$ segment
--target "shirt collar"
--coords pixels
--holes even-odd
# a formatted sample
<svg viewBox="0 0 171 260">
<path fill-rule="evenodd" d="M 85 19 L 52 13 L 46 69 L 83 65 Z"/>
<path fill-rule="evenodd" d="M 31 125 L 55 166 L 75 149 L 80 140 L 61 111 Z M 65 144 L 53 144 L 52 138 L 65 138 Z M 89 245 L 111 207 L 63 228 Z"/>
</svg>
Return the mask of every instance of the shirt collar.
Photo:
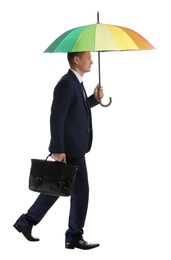
<svg viewBox="0 0 171 260">
<path fill-rule="evenodd" d="M 81 84 L 82 80 L 83 82 L 82 78 L 75 70 L 71 69 L 70 69 L 76 76 Z"/>
</svg>

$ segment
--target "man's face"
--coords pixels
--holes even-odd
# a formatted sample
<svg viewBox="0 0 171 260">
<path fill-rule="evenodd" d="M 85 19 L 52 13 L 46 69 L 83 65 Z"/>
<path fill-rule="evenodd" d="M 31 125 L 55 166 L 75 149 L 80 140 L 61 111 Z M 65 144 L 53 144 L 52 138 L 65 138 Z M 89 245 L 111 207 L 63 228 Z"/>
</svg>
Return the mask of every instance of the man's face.
<svg viewBox="0 0 171 260">
<path fill-rule="evenodd" d="M 86 52 L 82 53 L 80 57 L 76 57 L 78 58 L 78 67 L 79 71 L 83 74 L 90 71 L 91 67 L 91 66 L 93 63 L 92 59 L 91 58 L 91 53 L 89 52 Z"/>
</svg>

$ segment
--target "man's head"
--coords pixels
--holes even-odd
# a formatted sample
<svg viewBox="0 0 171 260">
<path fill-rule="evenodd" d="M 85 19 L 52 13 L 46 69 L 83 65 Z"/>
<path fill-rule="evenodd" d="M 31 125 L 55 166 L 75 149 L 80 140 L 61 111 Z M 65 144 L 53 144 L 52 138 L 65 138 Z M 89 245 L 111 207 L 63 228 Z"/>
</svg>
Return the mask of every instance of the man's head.
<svg viewBox="0 0 171 260">
<path fill-rule="evenodd" d="M 87 52 L 71 52 L 67 54 L 68 61 L 71 69 L 75 70 L 77 72 L 82 76 L 85 74 L 83 73 L 89 72 L 93 63 L 92 59 L 91 58 L 91 54 L 88 50 Z"/>
</svg>

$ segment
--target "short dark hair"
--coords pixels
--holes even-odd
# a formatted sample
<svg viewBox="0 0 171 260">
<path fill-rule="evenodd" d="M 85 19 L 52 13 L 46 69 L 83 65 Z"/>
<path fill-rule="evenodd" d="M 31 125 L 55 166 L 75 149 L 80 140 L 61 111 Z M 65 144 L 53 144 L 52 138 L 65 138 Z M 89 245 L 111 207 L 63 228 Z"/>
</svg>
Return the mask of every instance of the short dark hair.
<svg viewBox="0 0 171 260">
<path fill-rule="evenodd" d="M 69 52 L 67 53 L 67 57 L 69 64 L 71 64 L 75 56 L 81 57 L 80 56 L 85 52 Z"/>
</svg>

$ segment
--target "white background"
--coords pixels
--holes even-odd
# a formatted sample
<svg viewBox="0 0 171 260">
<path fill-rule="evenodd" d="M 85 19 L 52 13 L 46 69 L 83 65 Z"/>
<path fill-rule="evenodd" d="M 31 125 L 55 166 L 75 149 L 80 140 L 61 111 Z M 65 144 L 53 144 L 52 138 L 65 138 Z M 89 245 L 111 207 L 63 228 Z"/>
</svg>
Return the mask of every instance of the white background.
<svg viewBox="0 0 171 260">
<path fill-rule="evenodd" d="M 89 1 L 26 0 L 1 1 L 0 8 L 0 24 L 1 28 L 0 57 L 1 74 L 0 78 L 1 148 L 1 222 L 1 242 L 0 259 L 58 259 L 94 259 L 98 257 L 120 260 L 130 259 L 134 260 L 171 259 L 170 247 L 171 243 L 171 211 L 170 207 L 171 195 L 171 165 L 170 161 L 171 151 L 171 124 L 170 120 L 171 106 L 171 97 L 170 62 L 171 58 L 170 15 L 170 6 L 168 0 L 141 0 L 99 1 L 95 2 Z M 31 158 L 45 158 L 48 153 L 49 137 L 49 119 L 53 90 L 58 80 L 69 69 L 65 54 L 42 54 L 50 43 L 66 30 L 82 25 L 96 23 L 98 10 L 100 14 L 100 22 L 113 24 L 128 27 L 140 33 L 157 48 L 153 51 L 101 53 L 101 78 L 105 93 L 104 104 L 110 95 L 113 100 L 112 106 L 105 108 L 98 106 L 92 110 L 94 121 L 94 143 L 91 151 L 87 156 L 87 162 L 89 171 L 90 193 L 90 200 L 84 238 L 91 242 L 100 242 L 100 247 L 90 251 L 74 250 L 68 250 L 64 249 L 65 233 L 67 227 L 69 207 L 69 198 L 60 198 L 47 214 L 40 224 L 33 229 L 33 235 L 41 238 L 40 242 L 32 243 L 25 240 L 23 236 L 14 230 L 13 225 L 17 218 L 29 208 L 38 195 L 28 189 L 28 179 L 31 162 Z M 88 94 L 91 94 L 98 81 L 97 53 L 91 53 L 94 62 L 91 72 L 84 76 L 84 83 Z"/>
</svg>

